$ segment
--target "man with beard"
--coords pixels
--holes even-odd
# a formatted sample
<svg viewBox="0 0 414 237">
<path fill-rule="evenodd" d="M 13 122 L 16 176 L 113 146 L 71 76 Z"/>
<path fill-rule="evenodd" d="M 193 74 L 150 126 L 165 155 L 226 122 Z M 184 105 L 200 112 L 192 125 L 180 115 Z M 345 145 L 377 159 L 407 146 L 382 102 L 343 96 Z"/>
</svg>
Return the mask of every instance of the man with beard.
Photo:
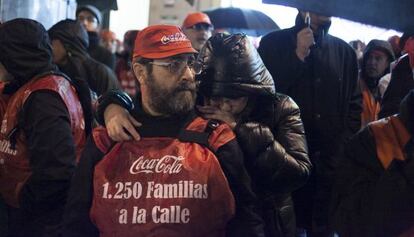
<svg viewBox="0 0 414 237">
<path fill-rule="evenodd" d="M 368 123 L 374 121 L 378 119 L 378 114 L 380 110 L 380 96 L 378 88 L 378 84 L 381 77 L 382 77 L 389 72 L 391 62 L 394 61 L 394 54 L 391 45 L 387 41 L 379 40 L 371 40 L 368 44 L 365 50 L 363 57 L 361 72 L 359 80 L 359 85 L 362 92 L 363 100 L 363 110 L 361 116 L 361 127 L 365 127 Z"/>
<path fill-rule="evenodd" d="M 209 17 L 205 13 L 199 12 L 188 14 L 183 23 L 182 28 L 184 33 L 188 37 L 192 44 L 193 48 L 199 51 L 203 47 L 206 42 L 212 35 L 213 30 L 213 26 L 211 22 Z"/>
<path fill-rule="evenodd" d="M 139 141 L 112 142 L 105 128 L 95 129 L 85 148 L 78 169 L 74 175 L 66 209 L 63 236 L 180 236 L 222 236 L 226 233 L 230 236 L 263 236 L 263 221 L 256 212 L 256 198 L 251 187 L 251 182 L 243 163 L 243 155 L 234 134 L 228 125 L 202 119 L 195 114 L 196 89 L 194 67 L 194 55 L 197 51 L 191 47 L 191 43 L 177 26 L 155 25 L 146 28 L 138 33 L 133 54 L 133 67 L 134 73 L 139 82 L 141 92 L 130 107 L 134 106 L 132 116 L 139 119 L 142 124 L 135 123 L 141 136 Z M 103 100 L 102 104 L 114 102 Z"/>
</svg>

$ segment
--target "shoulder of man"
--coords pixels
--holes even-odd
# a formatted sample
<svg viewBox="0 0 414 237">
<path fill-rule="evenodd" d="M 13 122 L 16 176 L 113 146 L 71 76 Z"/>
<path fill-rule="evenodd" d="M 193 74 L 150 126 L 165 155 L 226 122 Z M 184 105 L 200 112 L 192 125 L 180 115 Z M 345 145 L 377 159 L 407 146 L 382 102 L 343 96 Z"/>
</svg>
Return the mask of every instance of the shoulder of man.
<svg viewBox="0 0 414 237">
<path fill-rule="evenodd" d="M 261 43 L 275 45 L 274 42 L 275 41 L 279 41 L 287 39 L 291 37 L 291 35 L 295 35 L 294 30 L 294 28 L 289 28 L 287 29 L 277 30 L 269 33 L 262 37 L 261 42 Z"/>
</svg>

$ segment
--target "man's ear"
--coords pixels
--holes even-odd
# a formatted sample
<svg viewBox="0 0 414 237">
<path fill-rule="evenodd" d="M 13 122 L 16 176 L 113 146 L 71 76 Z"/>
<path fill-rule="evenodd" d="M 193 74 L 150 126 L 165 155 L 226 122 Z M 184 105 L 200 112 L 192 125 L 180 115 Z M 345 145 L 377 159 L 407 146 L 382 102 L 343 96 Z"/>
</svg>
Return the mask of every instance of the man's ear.
<svg viewBox="0 0 414 237">
<path fill-rule="evenodd" d="M 138 63 L 133 63 L 133 68 L 134 74 L 140 84 L 144 84 L 144 78 L 143 78 L 145 75 L 146 70 L 145 69 L 145 65 Z"/>
</svg>

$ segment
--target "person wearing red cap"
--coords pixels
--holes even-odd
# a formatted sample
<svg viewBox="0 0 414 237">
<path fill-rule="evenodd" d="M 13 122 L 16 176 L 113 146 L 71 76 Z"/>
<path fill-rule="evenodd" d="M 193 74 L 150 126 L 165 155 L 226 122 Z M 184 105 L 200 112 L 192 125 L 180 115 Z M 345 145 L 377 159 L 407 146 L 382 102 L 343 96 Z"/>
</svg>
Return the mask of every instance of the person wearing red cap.
<svg viewBox="0 0 414 237">
<path fill-rule="evenodd" d="M 66 207 L 63 236 L 124 236 L 225 236 L 263 236 L 263 221 L 256 211 L 256 197 L 251 186 L 251 181 L 244 164 L 243 155 L 232 130 L 227 124 L 203 119 L 195 114 L 196 90 L 194 63 L 194 55 L 197 51 L 192 47 L 191 43 L 179 27 L 166 25 L 155 25 L 146 28 L 138 33 L 133 54 L 133 71 L 139 82 L 141 92 L 134 102 L 130 101 L 132 117 L 140 121 L 134 123 L 141 137 L 139 141 L 125 141 L 116 143 L 109 138 L 107 129 L 101 127 L 95 129 L 86 146 L 77 170 L 74 175 Z M 99 101 L 103 104 L 113 101 Z"/>
<path fill-rule="evenodd" d="M 118 46 L 118 42 L 115 33 L 107 29 L 100 31 L 101 39 L 101 43 L 103 47 L 104 47 L 113 54 L 115 54 Z"/>
<path fill-rule="evenodd" d="M 213 26 L 207 14 L 200 12 L 196 12 L 194 13 L 188 14 L 183 23 L 182 27 L 183 31 L 192 43 L 193 48 L 199 51 L 210 37 L 212 36 Z"/>
</svg>

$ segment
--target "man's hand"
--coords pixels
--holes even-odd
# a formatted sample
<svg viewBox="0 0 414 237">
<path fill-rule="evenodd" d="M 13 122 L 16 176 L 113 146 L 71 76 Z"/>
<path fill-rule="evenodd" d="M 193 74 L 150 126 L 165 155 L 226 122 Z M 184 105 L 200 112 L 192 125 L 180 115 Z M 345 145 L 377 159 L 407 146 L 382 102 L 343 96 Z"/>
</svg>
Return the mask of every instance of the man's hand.
<svg viewBox="0 0 414 237">
<path fill-rule="evenodd" d="M 299 31 L 297 35 L 296 50 L 296 54 L 300 60 L 304 62 L 306 57 L 310 54 L 310 47 L 315 44 L 314 40 L 314 36 L 312 30 L 309 28 L 305 28 L 300 31 Z"/>
<path fill-rule="evenodd" d="M 197 108 L 202 115 L 203 118 L 208 119 L 213 119 L 221 121 L 226 123 L 233 129 L 237 126 L 236 120 L 233 115 L 229 112 L 221 110 L 218 108 L 214 106 L 197 106 Z"/>
<path fill-rule="evenodd" d="M 104 114 L 104 118 L 108 134 L 112 140 L 119 142 L 122 141 L 131 140 L 132 138 L 136 140 L 140 140 L 140 136 L 135 128 L 141 126 L 141 124 L 133 118 L 127 110 L 120 106 L 116 104 L 110 104 L 105 110 Z"/>
</svg>

